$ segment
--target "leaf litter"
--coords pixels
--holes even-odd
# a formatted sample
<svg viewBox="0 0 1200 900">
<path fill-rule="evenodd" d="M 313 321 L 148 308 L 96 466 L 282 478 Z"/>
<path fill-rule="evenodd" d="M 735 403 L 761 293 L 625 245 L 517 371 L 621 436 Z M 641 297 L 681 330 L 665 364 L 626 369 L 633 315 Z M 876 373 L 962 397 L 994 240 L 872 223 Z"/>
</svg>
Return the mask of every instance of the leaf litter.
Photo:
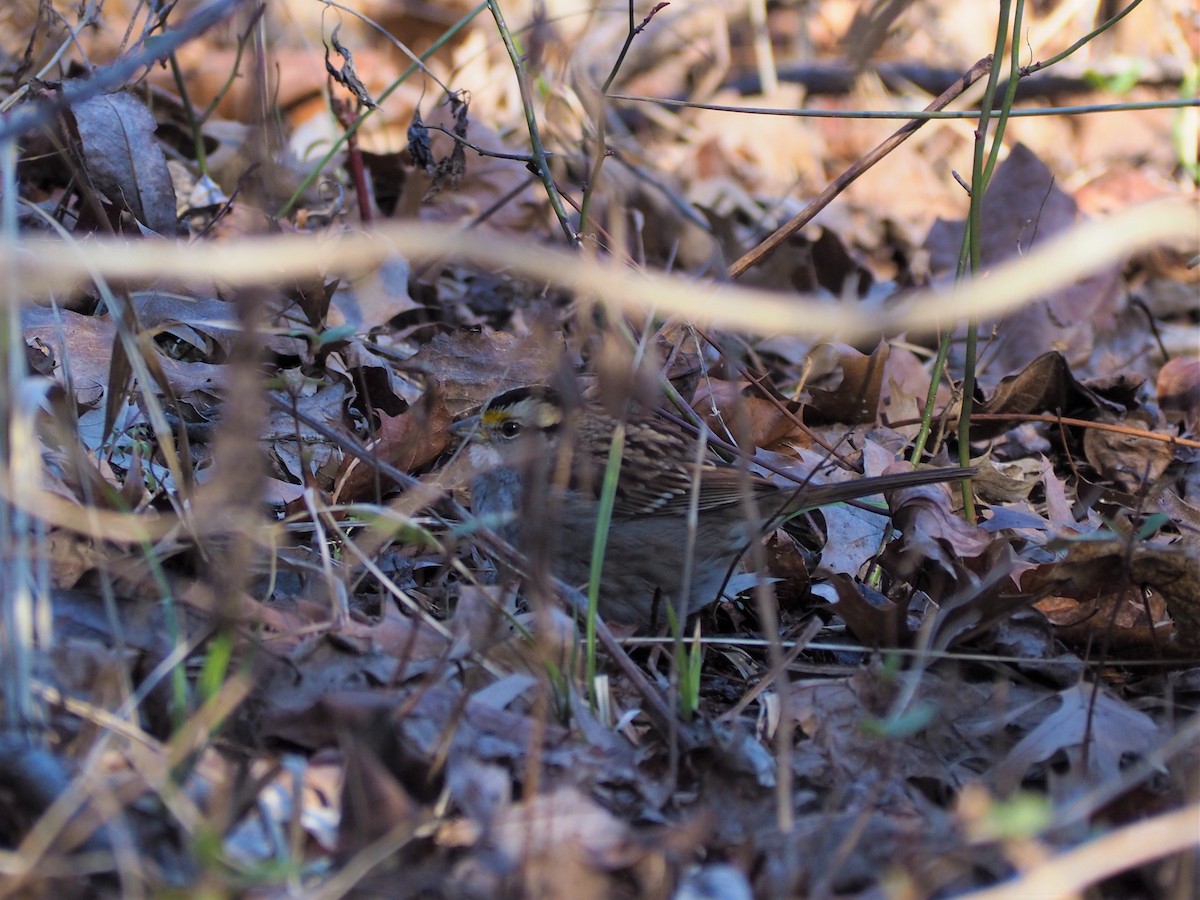
<svg viewBox="0 0 1200 900">
<path fill-rule="evenodd" d="M 833 334 L 712 332 L 685 320 L 624 317 L 584 295 L 456 255 L 272 278 L 241 284 L 216 267 L 201 284 L 164 269 L 150 285 L 102 279 L 67 295 L 17 283 L 25 372 L 10 389 L 5 502 L 37 524 L 5 554 L 29 562 L 39 624 L 4 646 L 34 674 L 26 688 L 6 673 L 3 792 L 6 894 L 151 895 L 206 886 L 220 895 L 675 896 L 716 884 L 719 896 L 963 895 L 1036 870 L 1029 854 L 1062 860 L 1097 836 L 1189 808 L 1188 773 L 1195 769 L 1200 618 L 1196 274 L 1194 241 L 1108 261 L 1086 278 L 983 324 L 971 442 L 979 520 L 967 521 L 955 491 L 937 485 L 804 514 L 748 555 L 767 577 L 735 572 L 728 597 L 701 613 L 679 639 L 619 631 L 589 683 L 579 623 L 548 596 L 543 577 L 511 584 L 486 524 L 471 517 L 450 425 L 497 393 L 526 383 L 568 384 L 617 409 L 633 403 L 696 415 L 780 482 L 876 475 L 910 454 L 927 397 L 937 398 L 928 461 L 952 463 L 964 356 L 960 330 L 951 344 L 951 378 L 932 379 L 936 334 L 879 332 L 852 344 Z M 21 0 L 0 13 L 5 107 L 54 110 L 17 139 L 17 166 L 2 190 L 22 201 L 5 245 L 51 272 L 57 255 L 105 238 L 222 246 L 256 233 L 291 232 L 329 243 L 382 219 L 450 224 L 546 247 L 563 241 L 539 174 L 534 121 L 555 183 L 584 247 L 632 267 L 712 280 L 887 134 L 868 119 L 771 117 L 763 109 L 919 109 L 935 67 L 894 78 L 897 65 L 935 57 L 956 77 L 987 50 L 951 3 L 913 3 L 873 33 L 848 3 L 826 2 L 808 19 L 785 3 L 768 8 L 769 55 L 739 12 L 704 4 L 643 9 L 611 93 L 757 108 L 756 115 L 598 97 L 628 34 L 626 17 L 596 10 L 588 23 L 505 3 L 509 24 L 521 21 L 522 93 L 494 22 L 458 2 L 423 8 L 366 2 L 360 11 L 428 57 L 411 79 L 394 81 L 410 61 L 359 16 L 334 4 L 289 4 L 251 86 L 255 22 L 237 16 L 178 45 L 174 61 L 102 90 L 80 81 L 154 45 L 158 14 L 118 1 L 86 14 Z M 857 308 L 868 321 L 911 290 L 948 283 L 958 260 L 966 201 L 950 172 L 970 173 L 971 124 L 940 119 L 885 158 L 743 280 L 783 296 Z M 1083 222 L 1159 197 L 1195 198 L 1195 148 L 1175 139 L 1195 108 L 1013 120 L 981 209 L 982 274 Z M 1137 11 L 1082 51 L 1098 68 L 1107 54 L 1135 54 L 1169 72 L 1194 33 L 1180 4 L 1167 37 Z M 1161 857 L 1073 877 L 1105 897 L 1182 896 L 1188 865 L 1165 849 Z M 1039 9 L 1038 52 L 1047 58 L 1077 38 Z M 1125 86 L 1129 100 L 1164 100 L 1179 86 L 1145 74 Z M 1034 803 L 1044 814 L 1008 836 L 979 829 Z M 1089 102 L 1113 102 L 1112 88 L 1079 78 L 1058 88 Z M 353 141 L 326 108 L 330 99 L 366 114 Z M 106 533 L 99 511 L 151 525 Z"/>
</svg>

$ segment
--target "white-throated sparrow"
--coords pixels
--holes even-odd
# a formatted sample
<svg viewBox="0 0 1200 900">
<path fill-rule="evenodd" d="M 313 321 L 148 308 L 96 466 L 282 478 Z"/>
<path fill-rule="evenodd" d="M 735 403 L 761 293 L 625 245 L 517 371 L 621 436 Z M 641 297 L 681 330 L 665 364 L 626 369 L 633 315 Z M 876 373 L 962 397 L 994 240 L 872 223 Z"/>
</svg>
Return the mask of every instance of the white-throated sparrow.
<svg viewBox="0 0 1200 900">
<path fill-rule="evenodd" d="M 601 576 L 600 612 L 606 619 L 646 626 L 666 619 L 661 605 L 670 602 L 679 613 L 691 614 L 716 599 L 739 557 L 771 524 L 799 511 L 894 489 L 968 477 L 974 470 L 957 468 L 914 471 L 841 483 L 785 489 L 741 467 L 720 461 L 677 425 L 659 416 L 631 415 L 620 422 L 593 405 L 570 409 L 552 388 L 536 385 L 509 390 L 491 399 L 478 414 L 454 423 L 452 431 L 465 437 L 473 512 L 534 560 L 547 560 L 553 573 L 572 585 L 587 584 L 603 478 L 614 436 L 623 424 L 624 446 Z M 696 509 L 694 532 L 689 525 L 689 509 Z"/>
</svg>

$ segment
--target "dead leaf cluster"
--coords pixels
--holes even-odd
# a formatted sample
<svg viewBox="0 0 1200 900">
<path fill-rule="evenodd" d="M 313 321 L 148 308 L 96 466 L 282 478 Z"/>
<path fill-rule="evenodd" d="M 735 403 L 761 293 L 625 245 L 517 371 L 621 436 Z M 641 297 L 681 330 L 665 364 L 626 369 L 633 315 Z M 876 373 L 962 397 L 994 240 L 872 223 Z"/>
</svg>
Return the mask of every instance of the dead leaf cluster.
<svg viewBox="0 0 1200 900">
<path fill-rule="evenodd" d="M 503 4 L 506 19 L 465 3 L 87 4 L 17 0 L 0 11 L 0 270 L 12 332 L 0 391 L 5 731 L 0 736 L 0 890 L 9 895 L 141 896 L 175 892 L 320 896 L 952 896 L 1070 870 L 1064 884 L 1105 897 L 1185 897 L 1197 870 L 1194 834 L 1088 872 L 1069 867 L 1096 842 L 1195 811 L 1200 647 L 1200 351 L 1195 232 L 1197 106 L 1166 106 L 1195 76 L 1196 29 L 1182 3 L 1168 0 L 1165 26 L 1140 8 L 1069 58 L 1059 80 L 1023 79 L 1018 109 L 1150 100 L 1162 107 L 1012 119 L 981 206 L 977 276 L 957 285 L 975 119 L 931 120 L 733 284 L 728 270 L 899 127 L 846 113 L 921 109 L 992 48 L 980 10 L 946 2 L 692 5 Z M 600 631 L 599 672 L 591 679 L 571 585 L 550 585 L 473 516 L 451 425 L 501 391 L 528 383 L 704 425 L 717 453 L 737 454 L 782 485 L 877 476 L 898 462 L 973 463 L 973 513 L 940 484 L 807 513 L 752 548 L 720 599 L 674 635 Z M 1095 26 L 1071 3 L 1026 10 L 1031 51 L 1049 59 Z M 976 377 L 968 440 L 957 433 L 967 364 Z M 956 109 L 978 108 L 982 80 L 959 96 Z M 979 324 L 979 356 L 966 351 L 969 319 Z M 949 374 L 932 366 L 945 333 Z"/>
</svg>

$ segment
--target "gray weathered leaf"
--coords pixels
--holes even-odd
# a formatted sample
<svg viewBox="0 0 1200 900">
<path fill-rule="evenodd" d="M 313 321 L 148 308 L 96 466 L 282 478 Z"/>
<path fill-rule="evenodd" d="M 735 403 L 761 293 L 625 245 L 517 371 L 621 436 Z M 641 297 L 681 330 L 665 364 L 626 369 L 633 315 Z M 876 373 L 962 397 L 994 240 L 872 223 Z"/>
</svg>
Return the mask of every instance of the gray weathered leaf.
<svg viewBox="0 0 1200 900">
<path fill-rule="evenodd" d="M 154 137 L 156 124 L 151 112 L 137 99 L 126 92 L 95 96 L 72 106 L 80 140 L 83 162 L 97 189 L 113 204 L 132 213 L 135 218 L 154 231 L 168 236 L 177 233 L 175 195 L 164 153 Z"/>
</svg>

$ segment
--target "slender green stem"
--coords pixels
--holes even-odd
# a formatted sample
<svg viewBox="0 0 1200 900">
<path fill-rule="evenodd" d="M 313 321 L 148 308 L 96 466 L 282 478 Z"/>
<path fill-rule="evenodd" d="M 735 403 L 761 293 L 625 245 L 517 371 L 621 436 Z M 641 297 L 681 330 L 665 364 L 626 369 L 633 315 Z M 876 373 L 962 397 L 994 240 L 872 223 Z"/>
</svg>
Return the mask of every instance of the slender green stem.
<svg viewBox="0 0 1200 900">
<path fill-rule="evenodd" d="M 997 118 L 996 134 L 985 164 L 981 164 L 989 115 L 983 112 L 994 108 L 994 77 L 989 83 L 979 111 L 945 111 L 911 114 L 930 118 L 979 117 L 975 163 L 972 181 L 972 201 L 957 278 L 961 279 L 968 268 L 977 273 L 979 264 L 979 205 L 995 167 L 1008 119 L 1018 116 L 1081 114 L 1149 108 L 1174 108 L 1200 105 L 1200 100 L 1189 99 L 1023 110 L 1012 110 L 1020 78 L 1061 61 L 1117 22 L 1135 8 L 1142 0 L 1134 0 L 1131 4 L 1063 52 L 1043 62 L 1022 68 L 1019 64 L 1020 38 L 1023 16 L 1023 1 L 1016 5 L 1012 29 L 999 29 L 997 37 L 997 54 L 1001 50 L 1003 38 L 1010 34 L 1010 71 L 1006 91 Z M 973 322 L 969 327 L 965 352 L 963 395 L 959 422 L 960 458 L 965 466 L 969 459 L 969 422 L 973 403 L 977 346 L 977 325 Z M 923 453 L 930 433 L 937 388 L 948 356 L 950 335 L 946 335 L 940 343 L 926 400 L 921 429 L 914 443 L 913 462 L 917 461 Z M 872 112 L 850 114 L 855 117 L 876 117 Z M 1007 13 L 1007 5 L 1001 10 L 1002 24 Z"/>
<path fill-rule="evenodd" d="M 931 368 L 930 382 L 922 411 L 921 424 L 913 443 L 913 448 L 909 458 L 914 466 L 921 461 L 933 429 L 933 415 L 937 405 L 938 388 L 947 364 L 953 335 L 951 331 L 944 331 L 939 341 L 938 349 Z"/>
<path fill-rule="evenodd" d="M 199 124 L 207 122 L 238 79 L 242 60 L 249 39 L 260 16 L 265 13 L 265 6 L 259 6 L 253 13 L 246 27 L 237 38 L 235 56 L 226 81 L 211 99 L 208 105 L 198 117 Z"/>
<path fill-rule="evenodd" d="M 997 118 L 995 133 L 985 162 L 984 155 L 987 139 L 988 116 L 981 116 L 976 138 L 972 180 L 972 191 L 968 229 L 971 277 L 976 277 L 982 265 L 981 246 L 981 219 L 984 196 L 998 157 L 1010 110 L 1015 99 L 1019 76 L 1020 37 L 1023 18 L 1024 0 L 1017 0 L 1012 17 L 1012 28 L 1008 29 L 1009 0 L 1003 0 L 997 33 L 997 54 L 1003 51 L 1002 41 L 1008 38 L 1011 57 L 1008 87 Z M 970 420 L 973 409 L 978 347 L 978 321 L 972 318 L 968 327 L 964 363 L 964 373 L 958 430 L 960 459 L 963 465 L 970 465 Z M 963 482 L 964 518 L 971 522 L 975 519 L 974 494 L 968 481 Z M 995 84 L 989 80 L 981 106 L 985 111 L 993 108 Z M 960 263 L 959 280 L 965 275 Z"/>
<path fill-rule="evenodd" d="M 580 242 L 579 235 L 572 226 L 561 196 L 555 183 L 541 138 L 534 107 L 534 101 L 523 56 L 518 52 L 511 33 L 506 25 L 498 0 L 487 0 L 487 6 L 492 14 L 515 71 L 522 100 L 533 157 L 533 165 L 546 190 L 547 196 L 569 244 L 576 248 Z"/>
<path fill-rule="evenodd" d="M 975 133 L 970 202 L 963 251 L 960 256 L 955 280 L 962 281 L 969 273 L 973 277 L 978 274 L 982 264 L 981 233 L 982 206 L 987 185 L 985 155 L 994 99 L 998 84 L 999 66 L 992 66 L 981 103 L 981 114 Z M 960 459 L 970 459 L 970 423 L 976 374 L 978 343 L 978 321 L 974 315 L 969 318 L 964 353 L 964 371 L 958 432 Z M 993 58 L 999 60 L 1008 41 L 1014 46 L 1019 42 L 1019 33 L 1010 37 L 1011 0 L 1001 0 Z M 974 497 L 969 482 L 964 482 L 962 491 L 964 504 L 963 516 L 969 522 L 975 521 Z M 1017 74 L 1014 69 L 1009 82 L 1015 87 Z M 996 135 L 993 151 L 1000 140 Z M 1017 0 L 1018 7 L 1022 6 L 1024 0 Z M 1016 21 L 1020 20 L 1019 10 Z"/>
<path fill-rule="evenodd" d="M 1140 4 L 1143 0 L 1133 0 L 1129 4 L 1110 18 L 1066 49 L 1046 60 L 1031 65 L 1020 71 L 1022 75 L 1028 75 L 1053 65 L 1065 59 L 1083 47 L 1100 34 L 1109 29 L 1131 12 Z M 1014 33 L 1014 44 L 1019 40 L 1019 34 Z M 1018 70 L 1014 69 L 1014 76 Z"/>
<path fill-rule="evenodd" d="M 596 658 L 596 618 L 598 614 L 598 600 L 605 552 L 607 545 L 625 441 L 625 425 L 619 422 L 614 429 L 598 506 L 596 528 L 593 539 L 587 598 L 588 606 L 585 627 L 586 657 L 586 675 L 588 692 L 594 703 L 594 684 L 597 671 Z"/>
<path fill-rule="evenodd" d="M 985 186 L 989 183 L 998 160 L 999 154 L 1015 100 L 1019 84 L 1020 46 L 1020 37 L 1023 21 L 1024 0 L 1018 0 L 1013 15 L 1012 39 L 1010 43 L 1010 76 L 1007 82 L 1005 95 L 1002 101 L 996 120 L 996 129 L 987 162 L 981 177 Z"/>
<path fill-rule="evenodd" d="M 538 127 L 538 114 L 534 113 L 533 91 L 529 89 L 529 74 L 524 65 L 524 57 L 518 52 L 508 25 L 504 23 L 504 14 L 500 9 L 499 0 L 487 0 L 487 8 L 491 11 L 502 40 L 512 62 L 512 70 L 517 74 L 517 89 L 521 91 L 521 104 L 526 115 L 526 125 L 529 131 L 529 145 L 533 152 L 533 167 L 546 191 L 546 195 L 568 242 L 573 247 L 580 246 L 580 236 L 571 225 L 571 221 L 550 169 L 550 162 L 546 157 L 546 150 L 541 142 L 541 132 Z"/>
<path fill-rule="evenodd" d="M 596 98 L 596 107 L 594 113 L 596 137 L 596 143 L 595 158 L 584 189 L 580 207 L 579 232 L 581 237 L 586 234 L 590 218 L 591 206 L 599 183 L 604 161 L 607 156 L 605 114 L 605 98 L 601 95 Z"/>
<path fill-rule="evenodd" d="M 931 373 L 930 382 L 922 415 L 922 424 L 916 437 L 910 459 L 914 465 L 920 461 L 932 430 L 932 418 L 936 403 L 937 391 L 945 370 L 953 335 L 951 331 L 945 331 L 942 336 Z M 1006 27 L 999 28 L 988 71 L 985 94 L 985 101 L 981 106 L 990 106 L 990 99 L 993 95 L 998 78 L 998 68 L 995 63 L 1003 49 L 1007 30 L 1007 0 L 1001 8 L 1001 25 Z M 969 214 L 968 221 L 965 227 L 956 278 L 961 279 L 965 267 L 966 249 L 972 230 Z M 976 131 L 976 150 L 979 146 L 980 136 L 986 132 L 987 118 L 981 111 L 979 125 Z M 982 190 L 973 186 L 971 198 L 973 209 L 977 198 L 982 196 Z M 968 344 L 970 339 L 970 325 L 968 331 Z"/>
<path fill-rule="evenodd" d="M 221 98 L 234 82 L 240 65 L 245 39 L 244 35 L 238 41 L 238 48 L 232 71 L 225 84 L 203 115 L 197 116 L 191 101 L 184 74 L 179 63 L 176 50 L 172 49 L 167 58 L 169 62 L 172 74 L 192 136 L 195 157 L 198 169 L 204 175 L 209 175 L 208 170 L 202 130 L 201 126 L 219 102 Z M 168 17 L 173 10 L 173 4 L 164 9 L 162 2 L 157 2 L 152 5 L 159 18 L 159 27 L 165 33 L 168 27 Z M 259 7 L 251 16 L 250 29 L 263 13 L 264 7 Z"/>
<path fill-rule="evenodd" d="M 183 109 L 192 135 L 194 153 L 198 169 L 203 175 L 208 175 L 208 170 L 201 124 L 195 113 L 187 88 L 184 74 L 179 64 L 177 54 L 173 51 L 169 57 L 170 66 Z"/>
</svg>

